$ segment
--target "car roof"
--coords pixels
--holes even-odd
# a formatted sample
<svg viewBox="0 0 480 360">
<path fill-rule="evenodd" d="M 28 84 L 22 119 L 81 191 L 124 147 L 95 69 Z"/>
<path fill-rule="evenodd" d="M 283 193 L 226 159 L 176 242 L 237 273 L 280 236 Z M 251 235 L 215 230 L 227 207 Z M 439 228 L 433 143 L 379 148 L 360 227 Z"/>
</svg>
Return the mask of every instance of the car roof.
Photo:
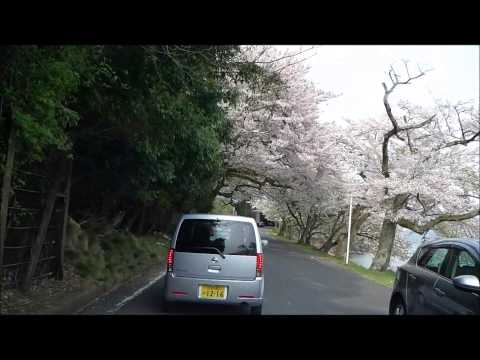
<svg viewBox="0 0 480 360">
<path fill-rule="evenodd" d="M 474 249 L 479 255 L 480 253 L 480 239 L 458 238 L 445 238 L 433 241 L 424 244 L 424 246 L 440 245 L 457 244 L 463 245 Z"/>
<path fill-rule="evenodd" d="M 208 214 L 204 214 L 198 213 L 200 214 L 185 214 L 182 216 L 182 220 L 187 219 L 195 219 L 216 220 L 220 220 L 239 221 L 253 223 L 255 223 L 255 219 L 253 218 L 241 216 L 227 215 Z"/>
</svg>

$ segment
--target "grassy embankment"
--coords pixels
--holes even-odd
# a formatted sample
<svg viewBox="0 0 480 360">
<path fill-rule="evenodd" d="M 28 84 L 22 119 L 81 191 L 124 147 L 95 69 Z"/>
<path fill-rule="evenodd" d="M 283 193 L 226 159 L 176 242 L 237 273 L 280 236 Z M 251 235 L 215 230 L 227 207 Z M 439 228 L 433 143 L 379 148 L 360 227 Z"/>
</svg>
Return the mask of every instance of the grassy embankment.
<svg viewBox="0 0 480 360">
<path fill-rule="evenodd" d="M 65 271 L 64 280 L 46 279 L 40 284 L 36 284 L 29 293 L 23 293 L 18 290 L 4 290 L 0 299 L 0 313 L 28 314 L 43 313 L 57 307 L 61 304 L 73 300 L 81 294 L 90 289 L 98 288 L 107 289 L 112 288 L 118 284 L 125 283 L 155 266 L 160 266 L 164 261 L 168 246 L 168 239 L 163 234 L 139 236 L 124 232 L 114 231 L 104 236 L 99 236 L 93 231 L 87 231 L 81 228 L 79 224 L 70 219 L 65 252 Z"/>
</svg>

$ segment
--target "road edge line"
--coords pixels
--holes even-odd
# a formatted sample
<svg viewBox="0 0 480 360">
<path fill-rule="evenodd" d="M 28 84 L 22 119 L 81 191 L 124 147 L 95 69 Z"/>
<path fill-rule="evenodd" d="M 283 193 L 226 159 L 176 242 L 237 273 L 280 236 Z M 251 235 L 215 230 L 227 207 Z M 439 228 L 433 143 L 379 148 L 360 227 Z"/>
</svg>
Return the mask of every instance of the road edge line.
<svg viewBox="0 0 480 360">
<path fill-rule="evenodd" d="M 135 291 L 133 294 L 128 296 L 118 303 L 111 309 L 106 312 L 106 313 L 110 314 L 114 314 L 118 311 L 129 302 L 141 294 L 155 283 L 165 276 L 166 272 L 167 271 L 164 271 L 158 275 L 143 286 Z"/>
</svg>

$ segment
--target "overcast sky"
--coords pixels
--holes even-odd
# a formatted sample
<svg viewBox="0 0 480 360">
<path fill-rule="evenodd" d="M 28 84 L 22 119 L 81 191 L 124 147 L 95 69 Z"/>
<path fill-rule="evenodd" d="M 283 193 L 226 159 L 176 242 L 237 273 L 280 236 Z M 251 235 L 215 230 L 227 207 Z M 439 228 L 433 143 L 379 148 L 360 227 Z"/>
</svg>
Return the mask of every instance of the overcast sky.
<svg viewBox="0 0 480 360">
<path fill-rule="evenodd" d="M 401 60 L 405 59 L 409 61 L 411 75 L 416 73 L 418 63 L 423 69 L 432 68 L 433 70 L 420 79 L 413 81 L 412 85 L 399 86 L 391 96 L 392 104 L 403 98 L 420 105 L 432 105 L 435 98 L 447 99 L 453 102 L 473 99 L 478 107 L 479 97 L 479 46 L 366 46 L 358 45 L 356 46 L 316 46 L 308 63 L 311 68 L 309 75 L 310 79 L 322 90 L 335 92 L 343 95 L 322 105 L 322 118 L 335 120 L 345 118 L 358 119 L 385 114 L 382 101 L 383 93 L 382 82 L 388 79 L 387 71 L 392 63 L 403 75 L 404 66 Z"/>
</svg>

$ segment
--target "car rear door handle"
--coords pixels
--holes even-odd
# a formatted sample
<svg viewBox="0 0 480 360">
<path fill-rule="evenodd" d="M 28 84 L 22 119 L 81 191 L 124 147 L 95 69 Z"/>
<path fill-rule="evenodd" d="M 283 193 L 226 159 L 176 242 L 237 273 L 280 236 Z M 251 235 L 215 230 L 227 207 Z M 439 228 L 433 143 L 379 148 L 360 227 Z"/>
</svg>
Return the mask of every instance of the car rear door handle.
<svg viewBox="0 0 480 360">
<path fill-rule="evenodd" d="M 408 275 L 410 279 L 415 280 L 416 280 L 416 276 L 412 275 L 414 274 L 410 274 Z"/>
<path fill-rule="evenodd" d="M 438 288 L 434 288 L 434 290 L 437 294 L 439 296 L 444 296 L 445 294 L 445 292 Z"/>
</svg>

